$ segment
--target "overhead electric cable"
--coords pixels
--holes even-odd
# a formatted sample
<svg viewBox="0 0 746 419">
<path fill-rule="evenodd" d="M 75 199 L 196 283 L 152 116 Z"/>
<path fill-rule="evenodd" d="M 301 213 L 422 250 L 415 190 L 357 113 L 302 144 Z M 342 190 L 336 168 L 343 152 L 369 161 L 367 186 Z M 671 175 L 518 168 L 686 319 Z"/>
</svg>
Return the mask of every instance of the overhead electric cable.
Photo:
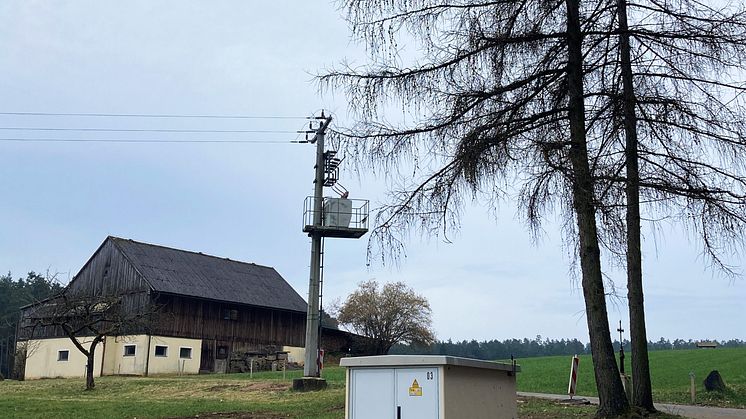
<svg viewBox="0 0 746 419">
<path fill-rule="evenodd" d="M 63 113 L 41 112 L 0 112 L 0 115 L 33 116 L 64 116 L 87 117 L 125 117 L 148 118 L 201 118 L 224 119 L 310 119 L 310 117 L 304 116 L 276 116 L 270 115 L 264 116 L 242 115 L 207 115 L 195 114 L 191 115 L 187 114 L 128 114 L 106 113 Z"/>
<path fill-rule="evenodd" d="M 242 144 L 288 144 L 302 142 L 293 140 L 270 140 L 228 139 L 188 139 L 184 140 L 150 139 L 93 139 L 39 138 L 0 138 L 0 142 L 52 142 L 69 143 L 73 142 L 84 143 L 91 143 L 95 142 L 104 143 L 170 143 L 174 144 L 183 143 L 219 143 Z"/>
<path fill-rule="evenodd" d="M 277 134 L 295 134 L 301 131 L 285 130 L 225 130 L 193 129 L 129 129 L 107 128 L 74 128 L 52 127 L 43 127 L 39 128 L 31 127 L 0 127 L 0 130 L 25 131 L 67 131 L 90 132 L 142 132 L 183 133 L 254 133 Z"/>
</svg>

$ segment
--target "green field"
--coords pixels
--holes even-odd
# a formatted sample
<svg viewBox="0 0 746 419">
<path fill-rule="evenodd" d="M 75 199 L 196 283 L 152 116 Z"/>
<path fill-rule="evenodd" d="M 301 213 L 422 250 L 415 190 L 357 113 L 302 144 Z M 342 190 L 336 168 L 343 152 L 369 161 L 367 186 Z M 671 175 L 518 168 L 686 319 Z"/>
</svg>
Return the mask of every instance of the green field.
<svg viewBox="0 0 746 419">
<path fill-rule="evenodd" d="M 330 386 L 328 390 L 312 393 L 300 393 L 290 390 L 291 378 L 300 376 L 300 372 L 288 373 L 287 378 L 282 380 L 282 373 L 269 373 L 255 374 L 252 380 L 248 374 L 210 375 L 175 377 L 105 377 L 97 379 L 96 389 L 91 392 L 83 391 L 84 379 L 55 379 L 20 382 L 7 380 L 0 382 L 0 416 L 15 418 L 132 418 L 184 417 L 264 419 L 295 418 L 327 418 L 342 419 L 344 415 L 344 372 L 342 368 L 335 367 L 324 370 Z M 595 406 L 569 406 L 539 399 L 521 398 L 518 403 L 520 419 L 548 419 L 565 418 L 590 419 L 594 417 Z M 674 418 L 673 416 L 661 415 L 658 419 Z"/>
<path fill-rule="evenodd" d="M 720 348 L 712 350 L 685 350 L 653 351 L 649 353 L 651 369 L 651 376 L 655 401 L 685 404 L 690 404 L 689 388 L 690 384 L 689 372 L 694 371 L 697 388 L 697 404 L 730 407 L 746 408 L 746 348 Z M 558 357 L 526 358 L 518 360 L 522 370 L 517 376 L 519 391 L 561 394 L 566 394 L 568 385 L 571 357 L 566 356 Z M 581 356 L 577 387 L 577 394 L 591 396 L 596 395 L 591 356 Z M 706 393 L 702 382 L 711 370 L 718 370 L 729 388 L 725 394 Z M 631 371 L 629 353 L 624 359 L 627 373 Z"/>
</svg>

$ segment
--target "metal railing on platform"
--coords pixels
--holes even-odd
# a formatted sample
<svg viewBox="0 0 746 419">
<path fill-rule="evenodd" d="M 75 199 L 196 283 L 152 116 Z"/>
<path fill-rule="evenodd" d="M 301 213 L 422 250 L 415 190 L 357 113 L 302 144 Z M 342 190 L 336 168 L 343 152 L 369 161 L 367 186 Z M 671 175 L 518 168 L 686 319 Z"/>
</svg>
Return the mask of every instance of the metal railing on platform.
<svg viewBox="0 0 746 419">
<path fill-rule="evenodd" d="M 348 237 L 360 236 L 368 231 L 369 221 L 369 201 L 360 199 L 334 198 L 327 197 L 323 198 L 321 221 L 321 225 L 314 225 L 315 207 L 315 201 L 314 197 L 310 196 L 304 200 L 303 227 L 303 231 L 307 232 L 316 231 L 320 232 L 325 236 Z"/>
</svg>

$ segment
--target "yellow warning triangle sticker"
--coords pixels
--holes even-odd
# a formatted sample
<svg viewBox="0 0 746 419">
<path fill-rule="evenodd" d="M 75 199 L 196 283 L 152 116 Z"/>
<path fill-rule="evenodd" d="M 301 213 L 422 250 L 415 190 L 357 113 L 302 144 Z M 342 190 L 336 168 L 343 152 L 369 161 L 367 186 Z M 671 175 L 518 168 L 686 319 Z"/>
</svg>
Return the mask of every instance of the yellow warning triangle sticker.
<svg viewBox="0 0 746 419">
<path fill-rule="evenodd" d="M 409 396 L 422 396 L 422 389 L 418 383 L 416 379 L 415 379 L 412 384 L 409 388 Z"/>
</svg>

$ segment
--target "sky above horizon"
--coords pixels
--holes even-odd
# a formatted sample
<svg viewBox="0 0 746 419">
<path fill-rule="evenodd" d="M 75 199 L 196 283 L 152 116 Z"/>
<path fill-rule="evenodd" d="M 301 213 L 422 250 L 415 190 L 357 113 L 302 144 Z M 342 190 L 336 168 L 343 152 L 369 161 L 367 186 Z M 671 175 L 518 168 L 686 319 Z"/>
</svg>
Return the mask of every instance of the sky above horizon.
<svg viewBox="0 0 746 419">
<path fill-rule="evenodd" d="M 0 6 L 0 183 L 0 270 L 21 278 L 29 270 L 59 272 L 63 282 L 76 273 L 104 239 L 110 235 L 273 266 L 305 299 L 307 292 L 310 240 L 301 230 L 304 197 L 312 194 L 314 145 L 290 143 L 309 122 L 303 119 L 323 109 L 334 114 L 336 127 L 352 124 L 345 96 L 320 93 L 312 76 L 342 61 L 364 64 L 365 48 L 352 42 L 345 21 L 332 2 L 168 1 L 50 1 L 6 0 Z M 574 257 L 562 243 L 559 221 L 549 219 L 539 240 L 533 241 L 513 202 L 502 202 L 496 215 L 477 201 L 464 209 L 460 229 L 445 240 L 413 234 L 406 241 L 406 257 L 394 265 L 366 259 L 367 236 L 359 240 L 327 239 L 325 251 L 324 303 L 347 296 L 362 280 L 402 281 L 430 300 L 437 338 L 489 340 L 540 336 L 588 340 L 581 289 L 569 265 Z M 739 275 L 727 278 L 710 270 L 690 236 L 664 223 L 656 231 L 646 227 L 643 247 L 648 339 L 745 339 L 742 305 L 746 298 L 740 255 L 730 259 Z M 367 173 L 354 174 L 347 166 L 340 180 L 355 198 L 369 198 L 374 209 L 386 201 L 387 180 Z M 271 116 L 283 119 L 155 118 L 15 115 L 11 112 Z M 616 283 L 618 298 L 609 299 L 609 315 L 613 330 L 620 319 L 627 329 L 624 272 L 606 264 L 607 279 Z M 265 143 L 145 143 L 8 141 L 46 138 L 69 139 L 197 140 L 201 139 L 269 141 Z M 156 130 L 271 131 L 247 133 L 32 131 L 28 128 Z"/>
</svg>

